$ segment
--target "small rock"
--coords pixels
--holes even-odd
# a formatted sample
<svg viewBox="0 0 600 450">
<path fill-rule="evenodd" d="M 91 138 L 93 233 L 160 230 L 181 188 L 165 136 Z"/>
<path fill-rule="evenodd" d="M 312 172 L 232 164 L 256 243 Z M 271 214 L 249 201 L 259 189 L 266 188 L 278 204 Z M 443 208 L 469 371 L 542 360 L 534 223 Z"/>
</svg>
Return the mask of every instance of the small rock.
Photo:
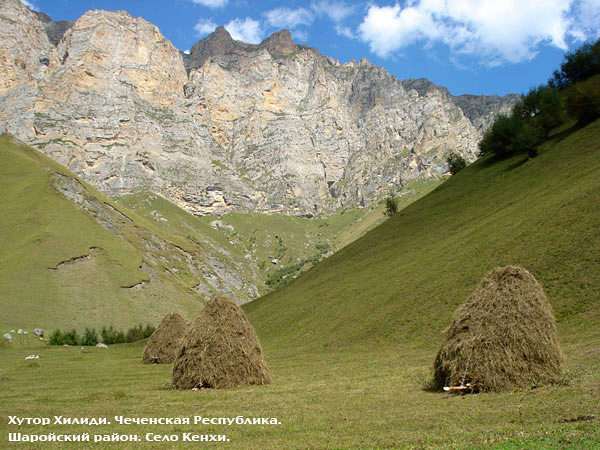
<svg viewBox="0 0 600 450">
<path fill-rule="evenodd" d="M 44 333 L 43 329 L 37 328 L 34 329 L 34 334 L 35 334 L 40 337 L 43 337 Z"/>
<path fill-rule="evenodd" d="M 23 330 L 22 329 L 18 329 L 17 334 L 23 334 Z"/>
<path fill-rule="evenodd" d="M 12 341 L 12 335 L 8 333 L 7 333 L 3 335 L 4 338 L 10 341 Z"/>
<path fill-rule="evenodd" d="M 23 331 L 23 335 L 24 333 L 25 335 L 29 333 L 27 331 Z"/>
<path fill-rule="evenodd" d="M 13 329 L 11 329 L 10 331 L 11 333 L 15 333 L 17 332 Z"/>
<path fill-rule="evenodd" d="M 30 355 L 26 357 L 25 356 L 25 360 L 30 360 L 39 359 L 39 356 L 37 355 Z"/>
<path fill-rule="evenodd" d="M 102 343 L 98 343 L 96 346 L 96 348 L 108 348 L 108 346 L 106 344 Z"/>
</svg>

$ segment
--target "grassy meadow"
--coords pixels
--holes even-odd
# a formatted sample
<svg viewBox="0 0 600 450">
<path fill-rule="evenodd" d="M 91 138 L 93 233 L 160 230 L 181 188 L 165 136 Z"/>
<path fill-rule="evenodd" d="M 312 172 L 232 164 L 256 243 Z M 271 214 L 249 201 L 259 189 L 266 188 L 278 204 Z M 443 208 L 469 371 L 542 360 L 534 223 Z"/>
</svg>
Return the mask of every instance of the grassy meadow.
<svg viewBox="0 0 600 450">
<path fill-rule="evenodd" d="M 112 346 L 107 349 L 42 346 L 32 338 L 0 346 L 0 447 L 22 448 L 7 442 L 7 433 L 115 433 L 140 435 L 142 442 L 130 444 L 72 444 L 68 447 L 113 448 L 161 448 L 170 445 L 143 441 L 145 433 L 174 434 L 226 434 L 230 442 L 203 444 L 240 449 L 322 448 L 501 449 L 596 449 L 600 447 L 600 200 L 600 120 L 584 128 L 566 126 L 543 145 L 535 159 L 520 155 L 501 160 L 484 157 L 283 287 L 243 307 L 260 337 L 274 383 L 226 390 L 174 391 L 170 384 L 171 365 L 149 366 L 140 364 L 144 342 Z M 427 388 L 438 346 L 454 312 L 491 268 L 508 264 L 525 266 L 541 283 L 555 311 L 565 358 L 564 377 L 560 384 L 525 391 L 462 395 L 432 392 Z M 113 422 L 116 415 L 131 417 L 277 417 L 279 425 L 119 425 Z M 94 427 L 78 425 L 60 426 L 8 425 L 8 415 L 23 417 L 107 417 L 113 424 Z M 61 444 L 38 444 L 26 448 L 62 448 Z M 202 444 L 178 442 L 177 448 L 195 448 Z M 40 360 L 24 361 L 28 354 L 39 354 Z"/>
</svg>

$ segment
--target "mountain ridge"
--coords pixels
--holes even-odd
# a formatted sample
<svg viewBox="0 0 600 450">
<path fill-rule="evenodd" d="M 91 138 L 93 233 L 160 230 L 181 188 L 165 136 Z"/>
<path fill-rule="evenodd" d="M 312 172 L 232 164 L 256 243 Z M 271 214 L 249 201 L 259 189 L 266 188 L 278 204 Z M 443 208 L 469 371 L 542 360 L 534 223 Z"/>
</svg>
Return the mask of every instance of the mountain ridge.
<svg viewBox="0 0 600 450">
<path fill-rule="evenodd" d="M 422 92 L 364 59 L 342 64 L 312 48 L 294 43 L 288 30 L 279 31 L 257 45 L 234 41 L 223 27 L 196 43 L 186 57 L 150 23 L 121 11 L 89 11 L 70 24 L 55 25 L 15 0 L 7 0 L 0 9 L 3 31 L 0 52 L 5 80 L 0 89 L 0 129 L 35 146 L 111 197 L 149 189 L 196 215 L 241 211 L 300 215 L 325 213 L 354 204 L 365 205 L 418 179 L 439 176 L 447 172 L 446 155 L 455 151 L 470 161 L 476 159 L 478 141 L 488 120 L 477 126 L 465 114 L 454 97 L 434 85 Z M 509 98 L 478 106 L 480 116 L 490 117 L 511 107 L 513 101 Z"/>
</svg>

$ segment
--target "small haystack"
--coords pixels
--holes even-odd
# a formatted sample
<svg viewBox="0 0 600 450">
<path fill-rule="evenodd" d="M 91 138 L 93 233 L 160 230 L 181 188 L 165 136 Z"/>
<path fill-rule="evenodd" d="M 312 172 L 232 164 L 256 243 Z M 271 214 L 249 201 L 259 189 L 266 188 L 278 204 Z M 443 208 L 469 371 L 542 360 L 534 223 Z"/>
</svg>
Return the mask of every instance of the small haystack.
<svg viewBox="0 0 600 450">
<path fill-rule="evenodd" d="M 185 333 L 187 326 L 185 321 L 182 316 L 177 313 L 172 312 L 163 318 L 160 324 L 150 337 L 144 351 L 143 355 L 142 362 L 146 364 L 162 364 L 171 363 L 174 361 L 181 343 L 181 338 Z"/>
<path fill-rule="evenodd" d="M 194 322 L 186 332 L 173 367 L 173 382 L 178 389 L 209 388 L 225 388 L 246 385 L 260 385 L 270 383 L 270 376 L 259 341 L 252 327 L 241 308 L 232 300 L 226 297 L 218 296 L 209 301 Z"/>
<path fill-rule="evenodd" d="M 467 301 L 456 310 L 452 323 L 447 330 L 434 364 L 434 383 L 436 388 L 441 389 L 446 386 L 461 386 L 470 383 L 476 391 L 491 391 L 531 387 L 558 382 L 561 378 L 562 355 L 557 337 L 556 324 L 552 309 L 540 285 L 526 269 L 509 266 L 492 270 L 481 282 Z"/>
</svg>

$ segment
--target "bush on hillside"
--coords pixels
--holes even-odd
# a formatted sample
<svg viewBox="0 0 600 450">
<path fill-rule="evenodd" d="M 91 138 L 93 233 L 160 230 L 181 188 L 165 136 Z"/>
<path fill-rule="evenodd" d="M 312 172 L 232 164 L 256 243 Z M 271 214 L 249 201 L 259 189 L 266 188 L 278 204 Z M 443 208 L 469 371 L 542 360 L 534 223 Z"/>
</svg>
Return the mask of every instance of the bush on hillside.
<svg viewBox="0 0 600 450">
<path fill-rule="evenodd" d="M 449 170 L 451 174 L 455 174 L 466 167 L 467 163 L 465 159 L 460 155 L 456 153 L 452 152 L 448 156 L 446 160 Z"/>
<path fill-rule="evenodd" d="M 94 346 L 99 343 L 98 342 L 98 337 L 95 329 L 86 328 L 85 332 L 81 340 L 80 344 L 84 346 Z"/>
<path fill-rule="evenodd" d="M 398 209 L 398 202 L 396 198 L 392 196 L 387 197 L 385 203 L 386 208 L 385 210 L 385 214 L 390 217 L 397 213 Z"/>
<path fill-rule="evenodd" d="M 591 83 L 586 83 L 575 86 L 573 91 L 567 98 L 567 114 L 582 124 L 587 124 L 592 122 L 600 117 L 600 86 L 595 86 Z"/>
</svg>

